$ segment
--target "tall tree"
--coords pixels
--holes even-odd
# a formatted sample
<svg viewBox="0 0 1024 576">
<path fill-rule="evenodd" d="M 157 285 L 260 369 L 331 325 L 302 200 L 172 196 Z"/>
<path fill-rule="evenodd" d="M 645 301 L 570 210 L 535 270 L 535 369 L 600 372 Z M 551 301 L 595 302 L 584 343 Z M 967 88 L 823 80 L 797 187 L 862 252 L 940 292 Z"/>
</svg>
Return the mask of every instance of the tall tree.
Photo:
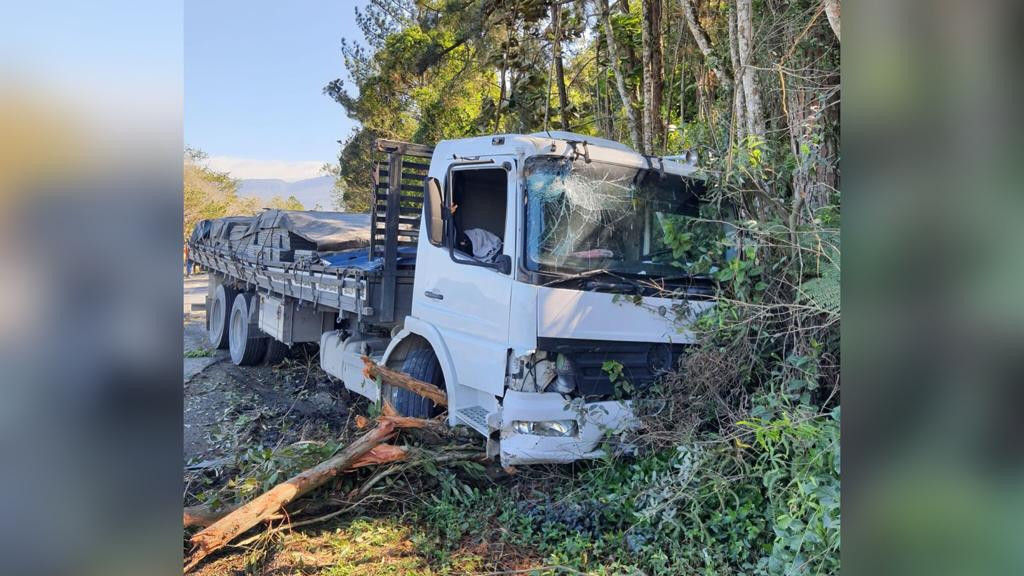
<svg viewBox="0 0 1024 576">
<path fill-rule="evenodd" d="M 738 74 L 742 81 L 742 86 L 745 109 L 746 128 L 749 136 L 763 136 L 764 130 L 760 91 L 758 84 L 753 52 L 753 17 L 752 0 L 736 0 L 736 14 L 737 44 L 740 69 Z"/>
<path fill-rule="evenodd" d="M 643 17 L 642 30 L 643 94 L 643 143 L 644 153 L 653 154 L 659 145 L 662 131 L 661 118 L 661 105 L 664 88 L 664 75 L 662 49 L 661 20 L 661 0 L 642 0 L 642 13 Z"/>
<path fill-rule="evenodd" d="M 558 92 L 560 123 L 563 130 L 570 130 L 569 117 L 569 106 L 565 80 L 561 46 L 562 42 L 561 17 L 562 6 L 558 0 L 552 0 L 551 6 L 552 52 L 555 72 L 555 80 Z"/>
<path fill-rule="evenodd" d="M 731 89 L 732 79 L 726 72 L 720 64 L 718 57 L 714 54 L 709 36 L 701 25 L 696 13 L 692 0 L 680 0 L 683 14 L 689 29 L 701 53 L 704 57 L 706 64 L 712 71 L 718 80 L 727 90 Z"/>
<path fill-rule="evenodd" d="M 824 10 L 830 25 L 838 41 L 840 38 L 840 18 L 841 14 L 840 5 L 840 0 L 824 0 Z"/>
<path fill-rule="evenodd" d="M 608 0 L 596 0 L 600 12 L 599 16 L 605 32 L 605 38 L 609 56 L 609 62 L 616 80 L 616 85 L 625 114 L 632 145 L 635 149 L 640 150 L 643 143 L 639 124 L 632 107 L 632 102 L 627 89 L 618 54 L 618 49 L 611 21 Z"/>
<path fill-rule="evenodd" d="M 732 116 L 733 134 L 738 144 L 745 141 L 747 133 L 746 110 L 742 80 L 739 80 L 732 92 Z M 728 11 L 729 41 L 729 49 L 732 68 L 738 76 L 742 68 L 739 57 L 737 19 L 737 12 L 734 7 Z"/>
</svg>

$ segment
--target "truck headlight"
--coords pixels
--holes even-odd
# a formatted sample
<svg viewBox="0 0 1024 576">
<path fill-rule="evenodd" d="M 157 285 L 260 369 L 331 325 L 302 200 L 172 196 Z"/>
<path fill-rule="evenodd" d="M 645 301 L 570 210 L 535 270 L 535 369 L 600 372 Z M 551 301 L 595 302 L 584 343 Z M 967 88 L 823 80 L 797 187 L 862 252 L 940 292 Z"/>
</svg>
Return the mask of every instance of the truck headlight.
<svg viewBox="0 0 1024 576">
<path fill-rule="evenodd" d="M 558 420 L 554 421 L 512 421 L 512 427 L 513 431 L 519 434 L 524 434 L 553 437 L 563 437 L 576 436 L 578 433 L 578 424 L 576 420 Z"/>
<path fill-rule="evenodd" d="M 575 368 L 571 360 L 565 354 L 559 353 L 556 358 L 555 366 L 557 377 L 554 386 L 554 390 L 560 393 L 567 394 L 573 392 L 576 388 L 576 375 Z"/>
</svg>

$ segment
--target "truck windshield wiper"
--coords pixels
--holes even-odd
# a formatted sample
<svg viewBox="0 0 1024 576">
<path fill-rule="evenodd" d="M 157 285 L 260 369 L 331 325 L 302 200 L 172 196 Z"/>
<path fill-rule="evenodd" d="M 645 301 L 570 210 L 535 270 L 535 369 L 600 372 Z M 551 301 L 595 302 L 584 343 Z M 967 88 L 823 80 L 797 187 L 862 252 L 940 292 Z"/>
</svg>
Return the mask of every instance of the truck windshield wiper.
<svg viewBox="0 0 1024 576">
<path fill-rule="evenodd" d="M 594 269 L 572 274 L 562 274 L 557 278 L 541 285 L 543 287 L 555 285 L 576 280 L 588 278 L 603 274 L 614 275 L 609 269 L 605 268 Z"/>
<path fill-rule="evenodd" d="M 629 273 L 623 273 L 605 268 L 582 271 L 574 274 L 567 274 L 543 284 L 544 287 L 560 284 L 577 280 L 581 280 L 604 275 L 619 281 L 617 284 L 613 282 L 607 284 L 601 283 L 603 288 L 612 288 L 619 287 L 632 289 L 633 293 L 637 291 L 642 292 L 646 289 L 650 289 L 652 287 L 643 281 L 648 279 L 646 276 Z M 592 283 L 597 284 L 596 280 Z"/>
</svg>

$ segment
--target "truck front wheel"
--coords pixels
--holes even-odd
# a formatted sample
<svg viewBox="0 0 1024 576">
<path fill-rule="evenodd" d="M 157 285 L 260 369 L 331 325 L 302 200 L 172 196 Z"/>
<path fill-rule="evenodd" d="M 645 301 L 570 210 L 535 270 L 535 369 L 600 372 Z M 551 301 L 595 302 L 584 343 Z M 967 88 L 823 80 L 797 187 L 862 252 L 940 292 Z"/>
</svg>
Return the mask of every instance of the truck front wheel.
<svg viewBox="0 0 1024 576">
<path fill-rule="evenodd" d="M 429 418 L 435 415 L 436 409 L 432 401 L 405 389 L 383 384 L 382 389 L 382 394 L 402 416 L 420 418 Z M 402 371 L 412 377 L 432 384 L 443 390 L 445 389 L 443 374 L 439 362 L 431 349 L 418 349 L 410 351 L 404 362 Z"/>
<path fill-rule="evenodd" d="M 255 295 L 240 292 L 235 298 L 231 311 L 229 326 L 229 348 L 231 359 L 235 364 L 240 366 L 257 364 L 263 359 L 266 352 L 268 337 L 259 331 L 257 324 L 250 322 L 250 308 L 255 305 Z"/>
</svg>

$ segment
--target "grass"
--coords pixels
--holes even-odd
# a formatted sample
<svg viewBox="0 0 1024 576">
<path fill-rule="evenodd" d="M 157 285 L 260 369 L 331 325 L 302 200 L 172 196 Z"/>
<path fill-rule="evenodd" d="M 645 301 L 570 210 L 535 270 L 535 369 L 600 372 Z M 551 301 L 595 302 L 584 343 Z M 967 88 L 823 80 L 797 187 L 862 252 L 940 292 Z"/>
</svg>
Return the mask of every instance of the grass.
<svg viewBox="0 0 1024 576">
<path fill-rule="evenodd" d="M 185 351 L 184 356 L 186 358 L 199 358 L 210 357 L 214 355 L 216 351 L 210 348 L 201 348 Z"/>
</svg>

